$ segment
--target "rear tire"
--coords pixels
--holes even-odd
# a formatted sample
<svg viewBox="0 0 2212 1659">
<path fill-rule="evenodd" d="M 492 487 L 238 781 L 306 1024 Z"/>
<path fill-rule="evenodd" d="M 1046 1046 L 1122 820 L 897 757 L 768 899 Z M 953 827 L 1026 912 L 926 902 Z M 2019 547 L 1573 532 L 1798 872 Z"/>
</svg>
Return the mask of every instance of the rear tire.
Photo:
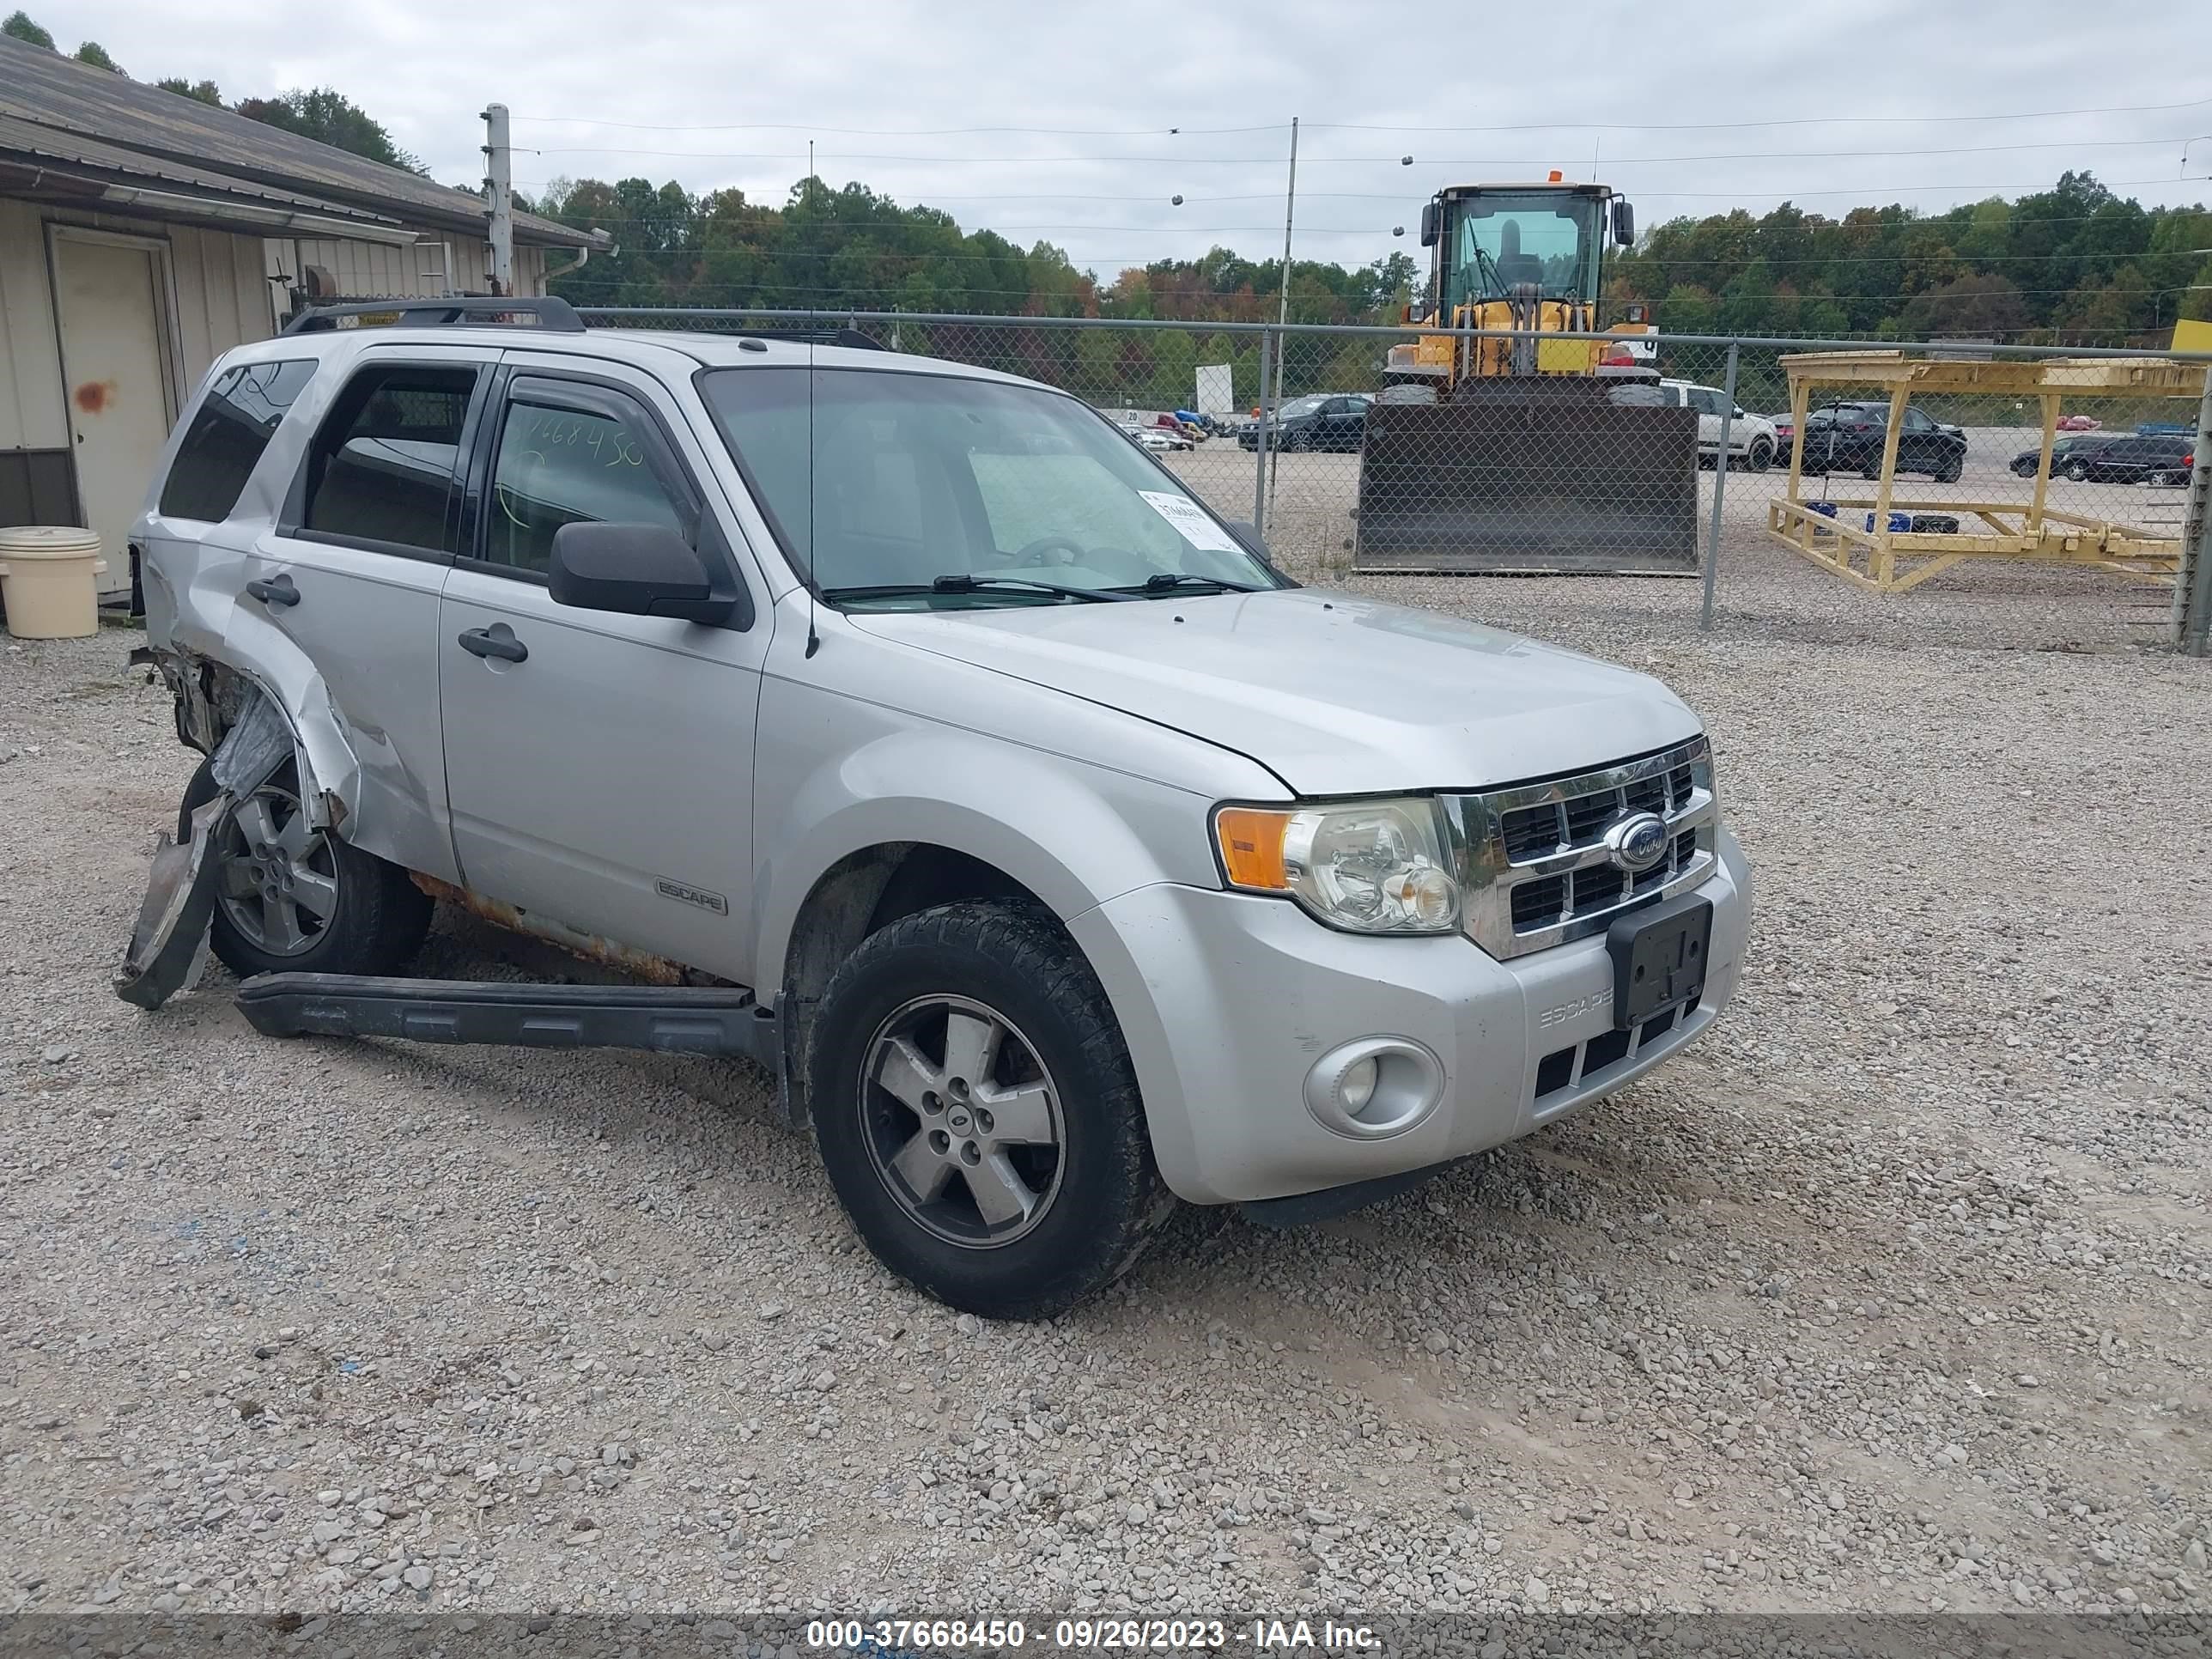
<svg viewBox="0 0 2212 1659">
<path fill-rule="evenodd" d="M 427 933 L 434 903 L 400 869 L 306 823 L 297 793 L 295 765 L 289 762 L 216 826 L 217 896 L 211 924 L 211 945 L 216 957 L 241 978 L 268 972 L 293 971 L 378 975 L 391 974 L 413 956 Z M 179 813 L 178 840 L 190 840 L 191 815 L 219 792 L 209 762 L 203 762 L 188 783 Z"/>
<path fill-rule="evenodd" d="M 1027 904 L 998 901 L 951 903 L 905 917 L 872 934 L 837 970 L 822 998 L 809 1066 L 816 1137 L 830 1180 L 857 1232 L 885 1267 L 954 1308 L 993 1319 L 1042 1319 L 1066 1311 L 1125 1272 L 1173 1206 L 1157 1176 L 1131 1060 L 1103 988 L 1079 952 L 1054 920 Z"/>
</svg>

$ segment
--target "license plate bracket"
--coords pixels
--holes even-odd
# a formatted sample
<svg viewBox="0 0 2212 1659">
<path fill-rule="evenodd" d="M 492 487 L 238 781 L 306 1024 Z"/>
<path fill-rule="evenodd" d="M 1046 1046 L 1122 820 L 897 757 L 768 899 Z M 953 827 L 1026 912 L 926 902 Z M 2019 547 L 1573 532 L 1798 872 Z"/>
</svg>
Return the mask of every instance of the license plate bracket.
<svg viewBox="0 0 2212 1659">
<path fill-rule="evenodd" d="M 1616 1029 L 1631 1030 L 1702 993 L 1711 941 L 1712 908 L 1711 901 L 1695 895 L 1685 895 L 1618 920 L 1608 929 L 1607 943 L 1614 969 L 1614 1011 Z"/>
</svg>

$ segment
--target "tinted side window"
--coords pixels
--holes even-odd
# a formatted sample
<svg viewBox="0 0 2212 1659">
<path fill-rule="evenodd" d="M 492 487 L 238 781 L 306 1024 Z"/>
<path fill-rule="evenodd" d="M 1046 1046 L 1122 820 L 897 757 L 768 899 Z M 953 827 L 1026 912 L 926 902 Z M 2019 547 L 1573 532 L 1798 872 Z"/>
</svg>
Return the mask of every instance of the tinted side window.
<svg viewBox="0 0 2212 1659">
<path fill-rule="evenodd" d="M 289 360 L 238 366 L 223 373 L 211 386 L 187 429 L 163 486 L 158 509 L 166 516 L 213 522 L 227 519 L 284 415 L 315 372 L 315 360 Z"/>
<path fill-rule="evenodd" d="M 453 552 L 448 513 L 463 424 L 478 374 L 476 370 L 398 364 L 364 368 L 348 384 L 318 433 L 308 459 L 301 523 L 303 529 L 437 552 Z"/>
<path fill-rule="evenodd" d="M 549 568 L 553 536 L 562 525 L 577 522 L 653 524 L 689 532 L 690 516 L 679 507 L 653 468 L 639 422 L 599 410 L 567 410 L 510 402 L 505 412 L 495 460 L 485 556 L 490 562 L 542 573 Z"/>
<path fill-rule="evenodd" d="M 1934 424 L 1930 418 L 1917 409 L 1908 407 L 1904 414 L 1904 426 L 1906 430 L 1922 431 L 1932 429 Z"/>
</svg>

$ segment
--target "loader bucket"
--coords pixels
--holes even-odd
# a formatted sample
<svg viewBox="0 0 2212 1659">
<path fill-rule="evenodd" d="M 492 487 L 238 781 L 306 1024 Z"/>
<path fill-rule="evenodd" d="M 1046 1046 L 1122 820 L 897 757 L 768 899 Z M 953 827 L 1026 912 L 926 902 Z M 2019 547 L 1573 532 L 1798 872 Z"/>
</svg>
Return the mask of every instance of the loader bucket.
<svg viewBox="0 0 2212 1659">
<path fill-rule="evenodd" d="M 1453 401 L 1431 404 L 1380 401 L 1369 410 L 1360 470 L 1354 568 L 1362 571 L 1692 574 L 1698 570 L 1698 415 L 1693 410 L 1658 406 L 1647 386 L 1563 376 L 1463 380 Z"/>
</svg>

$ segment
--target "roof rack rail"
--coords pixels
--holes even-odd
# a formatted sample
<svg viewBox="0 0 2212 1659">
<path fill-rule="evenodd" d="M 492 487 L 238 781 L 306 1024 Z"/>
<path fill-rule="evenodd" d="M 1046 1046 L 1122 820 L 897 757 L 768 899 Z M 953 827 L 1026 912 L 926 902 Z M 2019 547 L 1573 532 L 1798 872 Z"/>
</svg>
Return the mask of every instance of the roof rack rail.
<svg viewBox="0 0 2212 1659">
<path fill-rule="evenodd" d="M 888 349 L 880 340 L 855 327 L 845 326 L 816 331 L 811 343 L 845 348 L 880 350 Z"/>
<path fill-rule="evenodd" d="M 743 329 L 735 337 L 784 343 L 803 343 L 882 351 L 889 349 L 878 339 L 856 328 L 842 325 L 834 327 L 763 328 L 756 327 Z"/>
<path fill-rule="evenodd" d="M 568 301 L 556 297 L 470 296 L 438 298 L 398 298 L 312 307 L 288 322 L 282 332 L 287 335 L 350 328 L 384 326 L 430 327 L 459 325 L 526 326 L 562 332 L 583 332 L 585 324 Z"/>
</svg>

